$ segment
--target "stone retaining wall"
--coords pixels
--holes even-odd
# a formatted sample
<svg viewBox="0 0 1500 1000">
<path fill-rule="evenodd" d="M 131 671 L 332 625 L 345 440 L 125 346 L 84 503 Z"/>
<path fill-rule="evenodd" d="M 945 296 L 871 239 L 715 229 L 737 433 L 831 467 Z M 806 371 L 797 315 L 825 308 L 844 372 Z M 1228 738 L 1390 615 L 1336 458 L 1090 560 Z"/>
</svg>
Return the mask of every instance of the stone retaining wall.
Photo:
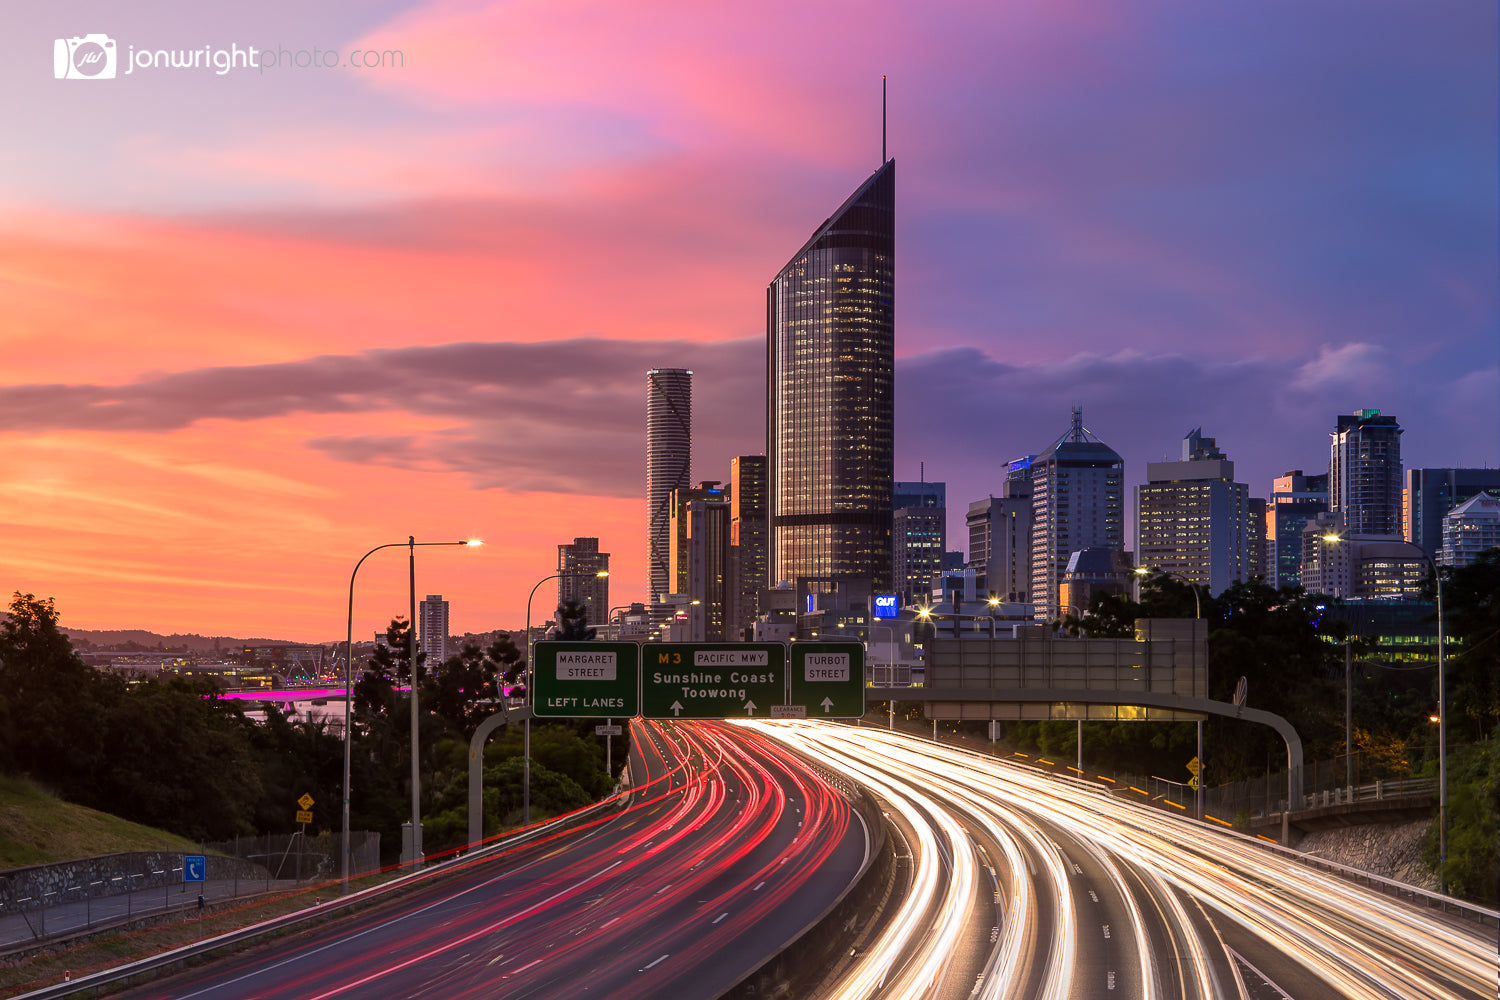
<svg viewBox="0 0 1500 1000">
<path fill-rule="evenodd" d="M 1423 860 L 1423 841 L 1433 821 L 1424 819 L 1396 824 L 1369 824 L 1320 830 L 1306 834 L 1295 843 L 1295 850 L 1365 872 L 1431 891 L 1439 890 L 1439 881 Z"/>
</svg>

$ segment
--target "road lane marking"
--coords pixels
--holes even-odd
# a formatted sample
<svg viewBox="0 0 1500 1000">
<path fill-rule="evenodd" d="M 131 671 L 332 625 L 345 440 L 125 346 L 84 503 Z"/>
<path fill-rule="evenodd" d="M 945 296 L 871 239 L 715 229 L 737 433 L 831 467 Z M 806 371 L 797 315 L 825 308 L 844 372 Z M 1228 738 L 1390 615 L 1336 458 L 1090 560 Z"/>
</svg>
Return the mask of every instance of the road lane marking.
<svg viewBox="0 0 1500 1000">
<path fill-rule="evenodd" d="M 1111 935 L 1110 924 L 1103 924 L 1103 935 L 1105 939 L 1110 939 Z"/>
<path fill-rule="evenodd" d="M 763 880 L 754 887 L 752 891 L 757 891 L 767 883 Z"/>
<path fill-rule="evenodd" d="M 669 954 L 664 954 L 640 970 L 643 972 L 649 970 L 669 957 Z"/>
<path fill-rule="evenodd" d="M 712 924 L 716 925 L 726 918 L 729 914 L 728 911 L 725 911 L 712 921 Z"/>
</svg>

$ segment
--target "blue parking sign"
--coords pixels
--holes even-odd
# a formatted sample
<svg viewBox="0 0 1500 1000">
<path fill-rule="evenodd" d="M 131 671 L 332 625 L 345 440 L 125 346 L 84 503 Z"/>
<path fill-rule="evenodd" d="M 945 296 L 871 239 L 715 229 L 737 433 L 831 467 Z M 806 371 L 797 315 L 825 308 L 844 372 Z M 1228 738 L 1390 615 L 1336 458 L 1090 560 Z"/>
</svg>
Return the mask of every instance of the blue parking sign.
<svg viewBox="0 0 1500 1000">
<path fill-rule="evenodd" d="M 201 855 L 184 856 L 184 882 L 206 882 L 206 857 Z"/>
</svg>

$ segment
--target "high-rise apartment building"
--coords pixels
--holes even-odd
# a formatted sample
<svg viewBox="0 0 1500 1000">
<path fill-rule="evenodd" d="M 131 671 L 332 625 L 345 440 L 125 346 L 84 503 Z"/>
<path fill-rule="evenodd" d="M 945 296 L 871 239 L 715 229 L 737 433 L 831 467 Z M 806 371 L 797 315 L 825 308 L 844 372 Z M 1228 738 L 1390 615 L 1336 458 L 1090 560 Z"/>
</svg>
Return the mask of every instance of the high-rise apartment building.
<svg viewBox="0 0 1500 1000">
<path fill-rule="evenodd" d="M 703 483 L 699 487 L 674 491 L 672 498 L 671 543 L 670 561 L 676 570 L 674 594 L 686 596 L 687 628 L 678 638 L 690 641 L 726 641 L 735 637 L 728 633 L 736 598 L 731 557 L 731 503 L 725 491 L 717 488 L 717 483 Z"/>
<path fill-rule="evenodd" d="M 820 226 L 769 284 L 767 295 L 768 392 L 767 451 L 769 462 L 771 580 L 788 582 L 800 594 L 817 593 L 819 608 L 865 609 L 872 594 L 891 592 L 892 538 L 894 319 L 894 161 L 886 161 Z"/>
<path fill-rule="evenodd" d="M 731 638 L 736 638 L 753 625 L 760 612 L 760 595 L 768 587 L 767 494 L 767 457 L 762 455 L 734 457 L 731 461 L 729 485 L 731 557 L 737 597 L 729 626 Z"/>
<path fill-rule="evenodd" d="M 903 606 L 911 604 L 930 590 L 932 579 L 942 571 L 946 542 L 946 483 L 918 481 L 893 483 L 893 583 Z"/>
<path fill-rule="evenodd" d="M 1214 439 L 1201 436 L 1201 428 L 1192 430 L 1183 440 L 1180 462 L 1147 463 L 1147 483 L 1136 487 L 1137 522 L 1136 559 L 1137 565 L 1164 572 L 1184 582 L 1208 587 L 1211 594 L 1220 593 L 1234 582 L 1248 579 L 1252 566 L 1250 541 L 1251 517 L 1248 485 L 1234 481 L 1234 465 L 1217 447 Z"/>
<path fill-rule="evenodd" d="M 669 562 L 671 505 L 671 492 L 690 486 L 691 440 L 691 371 L 683 369 L 653 369 L 648 372 L 647 423 L 647 490 L 649 510 L 649 596 L 653 608 L 673 589 L 673 570 Z"/>
<path fill-rule="evenodd" d="M 1328 510 L 1328 478 L 1327 474 L 1307 476 L 1300 470 L 1291 470 L 1273 479 L 1272 491 L 1265 513 L 1265 580 L 1271 587 L 1297 586 L 1302 584 L 1301 576 L 1304 526 L 1318 515 Z"/>
<path fill-rule="evenodd" d="M 1047 618 L 1059 604 L 1059 589 L 1072 552 L 1091 547 L 1122 550 L 1124 546 L 1123 459 L 1083 426 L 1081 407 L 1072 409 L 1072 427 L 1030 464 L 1033 507 L 1030 603 L 1035 604 L 1038 617 Z"/>
<path fill-rule="evenodd" d="M 1406 470 L 1402 495 L 1403 537 L 1434 557 L 1443 543 L 1443 520 L 1450 511 L 1483 492 L 1500 495 L 1500 469 L 1480 468 L 1425 468 Z"/>
<path fill-rule="evenodd" d="M 570 544 L 559 544 L 558 549 L 558 604 L 573 600 L 585 609 L 587 623 L 591 625 L 604 624 L 609 611 L 609 553 L 599 551 L 599 538 L 578 537 Z"/>
<path fill-rule="evenodd" d="M 1401 429 L 1395 417 L 1381 415 L 1380 410 L 1362 409 L 1351 415 L 1338 415 L 1336 429 L 1331 435 L 1329 474 L 1329 510 L 1341 515 L 1348 531 L 1360 535 L 1400 536 L 1402 526 L 1402 465 L 1400 445 Z"/>
<path fill-rule="evenodd" d="M 427 595 L 418 605 L 419 628 L 418 633 L 419 651 L 427 653 L 423 670 L 436 669 L 446 662 L 449 655 L 449 602 L 443 599 L 441 595 Z"/>
</svg>

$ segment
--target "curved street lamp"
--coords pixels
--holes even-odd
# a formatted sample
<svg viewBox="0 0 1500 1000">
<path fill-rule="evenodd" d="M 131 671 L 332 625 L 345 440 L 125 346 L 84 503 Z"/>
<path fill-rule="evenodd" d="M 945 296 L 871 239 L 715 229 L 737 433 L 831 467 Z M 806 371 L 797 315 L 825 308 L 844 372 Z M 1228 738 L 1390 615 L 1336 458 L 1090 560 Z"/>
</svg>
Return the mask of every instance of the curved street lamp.
<svg viewBox="0 0 1500 1000">
<path fill-rule="evenodd" d="M 1203 719 L 1197 721 L 1197 756 L 1199 771 L 1193 776 L 1196 787 L 1195 801 L 1197 817 L 1200 821 L 1204 818 L 1203 743 Z M 1201 603 L 1197 584 L 1181 576 L 1157 567 L 1156 572 L 1168 578 L 1174 578 L 1190 587 L 1195 600 L 1195 621 L 1202 619 Z M 1136 599 L 1138 605 L 1140 594 L 1139 589 L 1141 580 L 1149 576 L 1152 571 L 1150 567 L 1142 566 L 1132 570 L 1136 577 Z M 1208 697 L 1208 664 L 1205 663 L 1205 686 L 1204 697 Z M 1196 669 L 1196 654 L 1198 646 L 1195 635 L 1193 647 Z"/>
<path fill-rule="evenodd" d="M 531 705 L 533 698 L 533 645 L 531 637 L 531 601 L 540 586 L 550 580 L 562 578 L 588 578 L 590 573 L 563 571 L 544 577 L 535 584 L 528 595 L 527 604 L 525 637 L 527 653 L 525 671 L 527 704 Z M 523 827 L 530 825 L 531 713 L 528 711 L 524 721 L 523 754 Z M 594 578 L 608 578 L 608 570 L 600 570 L 593 574 Z"/>
<path fill-rule="evenodd" d="M 350 847 L 350 793 L 352 714 L 352 627 L 355 578 L 364 561 L 376 552 L 390 547 L 409 547 L 410 614 L 411 704 L 413 863 L 421 857 L 419 798 L 417 676 L 416 669 L 417 635 L 414 576 L 414 548 L 420 546 L 478 546 L 484 544 L 478 539 L 449 542 L 415 542 L 413 535 L 404 543 L 389 543 L 377 546 L 365 553 L 355 565 L 350 580 L 346 642 L 342 817 L 342 860 L 341 873 L 344 891 L 348 891 Z"/>
<path fill-rule="evenodd" d="M 1439 736 L 1439 874 L 1441 892 L 1446 895 L 1447 888 L 1443 870 L 1446 860 L 1447 773 L 1446 760 L 1446 714 L 1443 604 L 1441 575 L 1435 562 L 1426 551 L 1414 543 L 1399 539 L 1376 539 L 1383 544 L 1399 544 L 1414 550 L 1427 564 L 1431 571 L 1436 590 L 1438 690 L 1438 705 L 1437 720 Z M 1323 542 L 1335 544 L 1347 541 L 1346 537 L 1335 533 L 1329 533 L 1322 536 Z"/>
</svg>

